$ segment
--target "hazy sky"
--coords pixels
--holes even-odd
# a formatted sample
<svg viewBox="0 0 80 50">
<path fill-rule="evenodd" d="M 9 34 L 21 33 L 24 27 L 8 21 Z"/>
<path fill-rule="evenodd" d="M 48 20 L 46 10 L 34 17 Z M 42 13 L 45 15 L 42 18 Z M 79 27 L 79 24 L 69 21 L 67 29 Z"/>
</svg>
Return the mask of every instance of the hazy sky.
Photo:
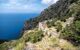
<svg viewBox="0 0 80 50">
<path fill-rule="evenodd" d="M 59 0 L 0 0 L 0 13 L 39 13 L 44 9 L 50 5 L 54 3 L 57 3 L 55 2 Z"/>
</svg>

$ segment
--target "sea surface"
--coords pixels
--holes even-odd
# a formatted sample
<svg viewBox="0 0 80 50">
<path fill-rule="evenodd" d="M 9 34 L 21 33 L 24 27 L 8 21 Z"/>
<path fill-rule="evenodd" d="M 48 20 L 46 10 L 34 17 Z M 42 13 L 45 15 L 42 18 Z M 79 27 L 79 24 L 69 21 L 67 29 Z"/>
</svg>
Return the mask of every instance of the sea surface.
<svg viewBox="0 0 80 50">
<path fill-rule="evenodd" d="M 33 18 L 39 15 L 40 14 L 23 14 L 19 13 L 21 14 L 0 14 L 0 40 L 10 40 L 18 38 L 22 29 L 23 29 L 25 21 L 31 18 Z"/>
</svg>

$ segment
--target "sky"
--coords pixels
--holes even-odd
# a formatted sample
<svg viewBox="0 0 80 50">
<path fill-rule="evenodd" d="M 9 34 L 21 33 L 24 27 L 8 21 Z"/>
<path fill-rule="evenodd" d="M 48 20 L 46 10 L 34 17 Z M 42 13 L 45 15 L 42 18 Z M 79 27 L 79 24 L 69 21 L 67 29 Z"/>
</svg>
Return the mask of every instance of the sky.
<svg viewBox="0 0 80 50">
<path fill-rule="evenodd" d="M 56 3 L 58 0 L 0 0 L 0 13 L 39 13 L 52 4 Z"/>
</svg>

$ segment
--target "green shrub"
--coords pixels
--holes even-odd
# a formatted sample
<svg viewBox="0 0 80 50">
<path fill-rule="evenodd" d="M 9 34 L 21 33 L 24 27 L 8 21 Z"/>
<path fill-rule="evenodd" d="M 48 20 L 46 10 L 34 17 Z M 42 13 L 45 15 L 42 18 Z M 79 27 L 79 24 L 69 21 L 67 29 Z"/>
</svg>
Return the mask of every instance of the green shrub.
<svg viewBox="0 0 80 50">
<path fill-rule="evenodd" d="M 52 19 L 52 21 L 47 21 L 48 28 L 49 27 L 55 26 L 55 24 L 56 20 L 57 22 L 57 18 L 53 18 L 55 19 Z"/>
<path fill-rule="evenodd" d="M 57 22 L 56 25 L 57 32 L 60 32 L 58 31 L 62 30 L 62 24 L 59 22 Z"/>
<path fill-rule="evenodd" d="M 75 24 L 74 22 L 71 26 L 68 26 L 64 29 L 60 35 L 60 37 L 68 40 L 72 42 L 76 45 L 80 44 L 80 34 L 78 34 L 79 32 L 78 33 L 80 26 L 78 21 L 76 22 L 75 20 Z"/>
<path fill-rule="evenodd" d="M 75 20 L 74 27 L 75 25 L 75 30 L 78 32 L 80 32 L 80 21 L 78 19 L 76 22 Z"/>
<path fill-rule="evenodd" d="M 64 29 L 60 35 L 60 37 L 64 38 L 65 39 L 73 38 L 74 35 L 72 31 L 67 28 L 69 27 L 65 28 Z"/>
<path fill-rule="evenodd" d="M 52 26 L 50 21 L 47 21 L 47 24 L 49 28 Z"/>
<path fill-rule="evenodd" d="M 31 41 L 29 42 L 35 43 L 41 40 L 43 36 L 43 32 L 40 30 L 41 31 L 31 32 L 26 36 L 26 41 Z"/>
<path fill-rule="evenodd" d="M 0 44 L 0 50 L 8 50 L 8 46 L 5 44 Z"/>
</svg>

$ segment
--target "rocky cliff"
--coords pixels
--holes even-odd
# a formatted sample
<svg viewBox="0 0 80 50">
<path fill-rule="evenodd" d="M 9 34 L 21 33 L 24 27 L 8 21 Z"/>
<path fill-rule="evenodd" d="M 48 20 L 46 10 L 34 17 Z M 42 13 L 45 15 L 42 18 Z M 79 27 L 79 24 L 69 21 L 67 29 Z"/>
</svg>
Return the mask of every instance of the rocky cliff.
<svg viewBox="0 0 80 50">
<path fill-rule="evenodd" d="M 70 14 L 70 7 L 69 9 L 70 5 L 73 5 L 71 4 L 75 3 L 79 0 L 59 0 L 57 3 L 50 6 L 46 9 L 43 10 L 45 11 L 42 11 L 40 15 L 37 17 L 26 21 L 25 24 L 24 30 L 27 29 L 35 28 L 37 26 L 38 22 L 39 22 L 50 19 L 55 18 L 59 19 L 64 20 L 64 16 L 66 19 L 66 16 L 69 17 L 73 14 Z"/>
</svg>

